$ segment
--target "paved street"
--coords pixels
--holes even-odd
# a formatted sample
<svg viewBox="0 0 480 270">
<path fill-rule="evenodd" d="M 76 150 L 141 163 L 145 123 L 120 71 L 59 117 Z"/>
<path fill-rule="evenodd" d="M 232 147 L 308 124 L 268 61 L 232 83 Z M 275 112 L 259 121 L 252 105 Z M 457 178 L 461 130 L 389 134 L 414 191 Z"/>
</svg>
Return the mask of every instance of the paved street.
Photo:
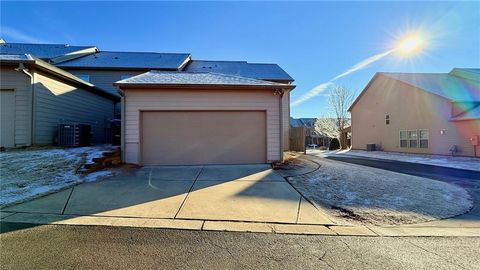
<svg viewBox="0 0 480 270">
<path fill-rule="evenodd" d="M 87 226 L 66 226 L 46 225 L 27 229 L 11 228 L 16 230 L 1 235 L 1 261 L 2 269 L 70 269 L 74 268 L 91 269 L 131 269 L 135 268 L 148 269 L 479 269 L 480 263 L 480 238 L 420 237 L 415 238 L 322 236 L 307 236 L 249 233 L 190 231 L 136 228 L 122 228 Z M 8 231 L 10 224 L 3 224 L 3 229 Z"/>
<path fill-rule="evenodd" d="M 449 182 L 455 182 L 465 180 L 475 180 L 480 183 L 480 172 L 476 171 L 457 169 L 423 164 L 390 160 L 383 160 L 364 157 L 358 157 L 348 156 L 333 155 L 326 157 L 329 159 L 351 163 L 372 167 L 388 170 L 396 172 L 418 176 L 438 180 Z"/>
</svg>

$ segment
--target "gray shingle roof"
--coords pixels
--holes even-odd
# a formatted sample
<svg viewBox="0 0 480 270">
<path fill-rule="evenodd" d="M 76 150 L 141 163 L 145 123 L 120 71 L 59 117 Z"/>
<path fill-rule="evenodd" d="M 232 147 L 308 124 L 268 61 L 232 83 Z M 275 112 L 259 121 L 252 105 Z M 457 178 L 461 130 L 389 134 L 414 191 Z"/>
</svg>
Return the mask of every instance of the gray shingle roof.
<svg viewBox="0 0 480 270">
<path fill-rule="evenodd" d="M 0 54 L 30 54 L 38 58 L 45 59 L 50 59 L 62 56 L 66 54 L 90 48 L 94 48 L 94 46 L 70 46 L 66 44 L 40 44 L 18 43 L 4 43 L 0 45 Z"/>
<path fill-rule="evenodd" d="M 248 63 L 245 61 L 214 61 L 196 60 L 192 60 L 183 71 L 190 72 L 212 72 L 245 77 L 263 80 L 278 81 L 287 81 L 294 82 L 293 78 L 286 73 L 282 68 L 275 64 Z"/>
<path fill-rule="evenodd" d="M 414 86 L 423 90 L 443 97 L 453 101 L 480 101 L 480 81 L 469 80 L 467 79 L 449 74 L 418 73 L 381 73 L 381 74 Z"/>
<path fill-rule="evenodd" d="M 154 69 L 175 70 L 179 69 L 184 62 L 191 56 L 187 53 L 162 53 L 140 52 L 123 52 L 101 51 L 96 53 L 61 63 L 56 66 L 60 67 L 83 68 L 96 68 L 100 69 L 104 68 L 125 69 Z"/>
<path fill-rule="evenodd" d="M 292 88 L 294 86 L 285 84 L 266 81 L 242 77 L 222 74 L 214 73 L 200 73 L 178 72 L 171 72 L 151 71 L 127 79 L 116 82 L 117 85 L 183 85 L 187 86 L 189 85 L 193 86 L 200 85 L 225 86 L 250 86 L 269 87 Z"/>
<path fill-rule="evenodd" d="M 453 121 L 469 120 L 474 119 L 480 119 L 480 106 L 478 106 L 462 114 L 451 119 Z"/>
</svg>

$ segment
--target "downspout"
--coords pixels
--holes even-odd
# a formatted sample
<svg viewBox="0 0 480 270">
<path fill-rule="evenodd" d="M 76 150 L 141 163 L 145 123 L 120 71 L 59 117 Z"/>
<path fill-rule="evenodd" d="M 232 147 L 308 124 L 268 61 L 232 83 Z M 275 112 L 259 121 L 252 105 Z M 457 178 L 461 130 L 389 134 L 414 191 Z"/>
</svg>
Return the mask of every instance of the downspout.
<svg viewBox="0 0 480 270">
<path fill-rule="evenodd" d="M 26 69 L 23 63 L 20 63 L 18 67 L 14 69 L 19 72 L 23 72 L 24 74 L 30 78 L 31 82 L 31 122 L 30 129 L 31 127 L 30 138 L 30 146 L 34 144 L 34 137 L 35 133 L 34 129 L 35 121 L 34 122 L 35 114 L 35 106 L 34 81 L 34 77 L 32 73 L 30 73 L 28 69 Z"/>
<path fill-rule="evenodd" d="M 125 94 L 120 88 L 118 92 L 119 92 L 121 96 L 121 136 L 121 156 L 122 162 L 126 163 L 125 162 Z"/>
<path fill-rule="evenodd" d="M 283 124 L 283 105 L 282 101 L 283 101 L 284 90 L 282 89 L 278 89 L 274 91 L 276 95 L 279 95 L 279 115 L 280 139 L 280 162 L 283 162 L 283 153 L 284 143 Z"/>
</svg>

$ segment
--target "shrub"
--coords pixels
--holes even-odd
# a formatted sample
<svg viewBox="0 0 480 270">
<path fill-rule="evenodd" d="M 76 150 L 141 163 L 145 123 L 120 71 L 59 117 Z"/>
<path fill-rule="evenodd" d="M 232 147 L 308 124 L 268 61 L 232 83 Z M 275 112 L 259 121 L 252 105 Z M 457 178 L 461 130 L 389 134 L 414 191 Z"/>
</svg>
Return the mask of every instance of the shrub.
<svg viewBox="0 0 480 270">
<path fill-rule="evenodd" d="M 329 150 L 335 150 L 340 149 L 340 143 L 338 139 L 337 138 L 333 138 L 331 141 L 329 146 Z"/>
</svg>

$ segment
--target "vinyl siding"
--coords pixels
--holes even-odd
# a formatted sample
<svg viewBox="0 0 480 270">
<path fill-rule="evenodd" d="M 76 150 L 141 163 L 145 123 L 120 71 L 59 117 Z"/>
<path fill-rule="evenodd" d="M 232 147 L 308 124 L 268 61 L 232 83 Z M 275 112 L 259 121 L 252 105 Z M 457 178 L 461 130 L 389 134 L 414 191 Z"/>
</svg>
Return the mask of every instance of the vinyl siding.
<svg viewBox="0 0 480 270">
<path fill-rule="evenodd" d="M 147 90 L 143 89 L 130 89 L 125 91 L 125 116 L 123 124 L 125 128 L 124 145 L 124 155 L 126 163 L 139 163 L 139 136 L 140 132 L 139 127 L 140 111 L 169 110 L 177 111 L 182 110 L 266 110 L 267 122 L 267 161 L 270 162 L 280 160 L 280 128 L 279 99 L 269 90 L 171 90 L 165 89 L 157 90 L 151 89 Z M 188 138 L 195 139 L 195 135 L 193 134 Z"/>
<path fill-rule="evenodd" d="M 86 70 L 70 69 L 66 68 L 64 69 L 75 75 L 89 75 L 89 82 L 95 85 L 100 88 L 105 90 L 111 93 L 118 95 L 118 88 L 112 85 L 116 82 L 122 79 L 122 76 L 135 76 L 143 73 L 149 70 L 142 71 L 116 70 Z M 121 110 L 121 105 L 119 101 L 115 107 L 115 114 L 120 114 Z"/>
<path fill-rule="evenodd" d="M 32 98 L 31 91 L 31 80 L 27 75 L 22 72 L 15 71 L 13 67 L 2 67 L 0 74 L 0 85 L 1 89 L 14 89 L 15 95 L 15 101 L 14 140 L 15 146 L 21 146 L 30 145 L 31 141 L 31 121 L 32 109 L 31 102 Z"/>
<path fill-rule="evenodd" d="M 34 106 L 35 110 L 34 118 L 35 120 L 34 143 L 39 144 L 49 144 L 53 143 L 57 132 L 57 124 L 62 123 L 78 123 L 89 124 L 92 126 L 93 138 L 93 143 L 104 143 L 108 124 L 108 120 L 113 118 L 114 104 L 110 99 L 100 96 L 86 90 L 68 84 L 40 73 L 34 73 L 35 83 L 34 87 L 35 95 L 35 102 Z"/>
<path fill-rule="evenodd" d="M 473 148 L 469 139 L 473 136 L 480 135 L 480 120 L 449 122 L 452 106 L 450 101 L 409 85 L 387 77 L 380 75 L 369 86 L 352 109 L 352 145 L 354 149 L 365 149 L 367 144 L 373 143 L 379 145 L 386 151 L 449 155 L 449 149 L 455 144 L 459 150 L 458 155 L 473 156 Z M 429 129 L 429 148 L 401 148 L 399 140 L 399 130 L 413 130 L 416 129 Z M 390 125 L 385 124 L 385 114 L 390 114 Z M 440 133 L 445 130 L 444 134 Z"/>
</svg>

